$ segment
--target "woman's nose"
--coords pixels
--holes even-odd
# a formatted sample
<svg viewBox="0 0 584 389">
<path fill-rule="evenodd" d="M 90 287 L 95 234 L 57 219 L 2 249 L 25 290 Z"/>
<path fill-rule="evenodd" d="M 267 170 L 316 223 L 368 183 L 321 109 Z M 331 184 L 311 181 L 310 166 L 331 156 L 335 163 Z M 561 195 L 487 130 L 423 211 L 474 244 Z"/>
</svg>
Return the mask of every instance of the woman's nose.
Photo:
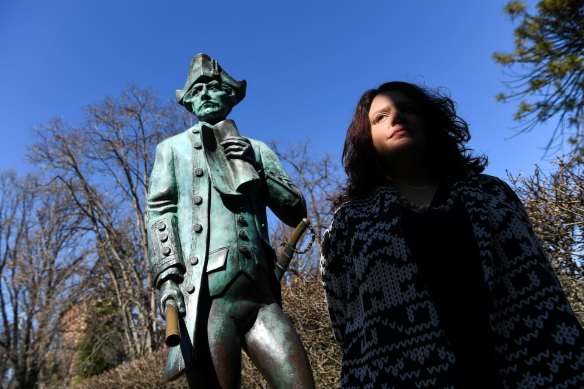
<svg viewBox="0 0 584 389">
<path fill-rule="evenodd" d="M 402 113 L 398 110 L 395 110 L 393 116 L 392 120 L 391 125 L 394 126 L 398 124 L 403 124 L 403 117 Z"/>
</svg>

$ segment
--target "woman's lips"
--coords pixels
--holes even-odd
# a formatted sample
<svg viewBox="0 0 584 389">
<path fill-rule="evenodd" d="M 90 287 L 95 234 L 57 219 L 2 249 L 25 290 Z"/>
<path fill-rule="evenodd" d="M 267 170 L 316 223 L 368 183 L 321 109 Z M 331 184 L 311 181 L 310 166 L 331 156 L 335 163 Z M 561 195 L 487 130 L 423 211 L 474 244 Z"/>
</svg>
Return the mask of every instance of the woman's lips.
<svg viewBox="0 0 584 389">
<path fill-rule="evenodd" d="M 408 132 L 405 128 L 401 127 L 398 127 L 392 132 L 389 138 L 390 139 L 397 135 L 406 133 Z"/>
</svg>

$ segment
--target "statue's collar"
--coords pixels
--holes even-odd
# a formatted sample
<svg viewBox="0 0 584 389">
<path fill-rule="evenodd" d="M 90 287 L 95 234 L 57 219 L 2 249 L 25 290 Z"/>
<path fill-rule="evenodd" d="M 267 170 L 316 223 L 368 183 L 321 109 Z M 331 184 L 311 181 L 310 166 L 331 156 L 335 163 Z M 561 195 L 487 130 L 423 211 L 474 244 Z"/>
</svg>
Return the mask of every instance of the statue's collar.
<svg viewBox="0 0 584 389">
<path fill-rule="evenodd" d="M 215 124 L 208 123 L 206 122 L 202 122 L 200 121 L 191 127 L 190 130 L 193 132 L 200 131 L 203 125 L 208 128 L 210 128 L 214 129 L 219 126 L 221 125 L 221 123 L 229 121 L 229 122 L 233 122 L 233 121 L 229 119 L 225 119 Z"/>
<path fill-rule="evenodd" d="M 203 122 L 199 122 L 197 123 L 191 127 L 190 127 L 188 131 L 194 133 L 200 133 Z"/>
</svg>

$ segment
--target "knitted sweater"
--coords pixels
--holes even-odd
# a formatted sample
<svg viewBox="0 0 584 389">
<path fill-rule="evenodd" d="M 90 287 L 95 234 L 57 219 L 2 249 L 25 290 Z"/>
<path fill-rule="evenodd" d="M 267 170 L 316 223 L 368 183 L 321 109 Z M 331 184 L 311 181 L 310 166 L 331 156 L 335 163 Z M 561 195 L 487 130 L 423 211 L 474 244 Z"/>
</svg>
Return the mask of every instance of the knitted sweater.
<svg viewBox="0 0 584 389">
<path fill-rule="evenodd" d="M 398 196 L 390 187 L 379 187 L 367 198 L 346 203 L 336 211 L 331 225 L 324 235 L 321 270 L 333 331 L 343 350 L 341 388 L 457 388 L 458 376 L 455 367 L 455 358 L 423 279 L 404 239 L 399 220 L 400 206 Z M 464 206 L 469 217 L 480 253 L 480 258 L 489 295 L 490 326 L 495 344 L 495 353 L 499 374 L 507 388 L 584 388 L 584 331 L 576 319 L 542 247 L 535 236 L 523 205 L 509 186 L 497 178 L 485 175 L 474 175 L 453 184 L 455 196 Z"/>
</svg>

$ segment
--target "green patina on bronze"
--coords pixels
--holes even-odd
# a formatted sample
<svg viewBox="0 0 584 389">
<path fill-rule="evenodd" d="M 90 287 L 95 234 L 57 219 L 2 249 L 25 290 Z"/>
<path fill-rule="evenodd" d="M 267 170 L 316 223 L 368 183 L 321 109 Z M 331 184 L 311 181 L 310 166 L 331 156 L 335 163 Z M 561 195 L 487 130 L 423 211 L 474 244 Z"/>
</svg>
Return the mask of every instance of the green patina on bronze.
<svg viewBox="0 0 584 389">
<path fill-rule="evenodd" d="M 184 88 L 177 91 L 177 101 L 198 117 L 199 121 L 195 126 L 160 143 L 157 148 L 148 198 L 148 226 L 150 261 L 155 286 L 160 290 L 162 312 L 169 303 L 178 307 L 180 343 L 170 346 L 165 371 L 166 379 L 173 379 L 186 372 L 190 387 L 238 387 L 240 381 L 241 347 L 245 350 L 272 387 L 286 387 L 309 388 L 315 386 L 306 353 L 292 325 L 280 308 L 280 285 L 275 273 L 275 253 L 269 242 L 266 212 L 268 206 L 286 225 L 295 226 L 306 216 L 306 206 L 303 196 L 290 180 L 277 156 L 262 142 L 240 136 L 235 123 L 226 116 L 245 97 L 246 81 L 237 81 L 227 74 L 214 59 L 204 54 L 198 54 L 192 60 Z"/>
</svg>

